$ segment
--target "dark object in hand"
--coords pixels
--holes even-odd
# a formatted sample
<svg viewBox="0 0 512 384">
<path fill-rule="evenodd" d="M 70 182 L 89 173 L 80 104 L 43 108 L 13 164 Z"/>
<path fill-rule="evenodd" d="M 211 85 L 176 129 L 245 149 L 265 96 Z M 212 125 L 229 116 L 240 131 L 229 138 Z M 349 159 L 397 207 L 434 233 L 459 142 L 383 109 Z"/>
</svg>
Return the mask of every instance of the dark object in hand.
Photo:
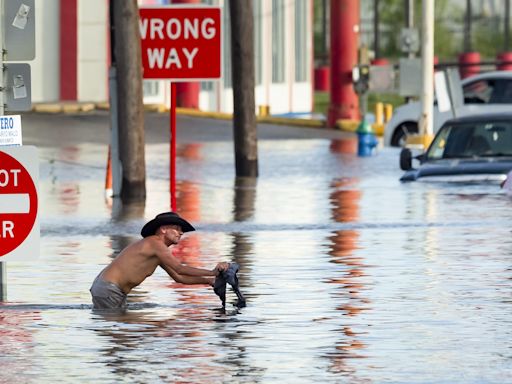
<svg viewBox="0 0 512 384">
<path fill-rule="evenodd" d="M 239 283 L 237 273 L 239 270 L 239 265 L 236 263 L 230 263 L 228 269 L 224 271 L 220 271 L 219 275 L 216 277 L 214 285 L 214 292 L 218 295 L 221 300 L 223 308 L 225 307 L 226 297 L 226 284 L 230 284 L 238 298 L 236 305 L 239 309 L 246 306 L 246 301 L 243 295 L 239 289 Z"/>
</svg>

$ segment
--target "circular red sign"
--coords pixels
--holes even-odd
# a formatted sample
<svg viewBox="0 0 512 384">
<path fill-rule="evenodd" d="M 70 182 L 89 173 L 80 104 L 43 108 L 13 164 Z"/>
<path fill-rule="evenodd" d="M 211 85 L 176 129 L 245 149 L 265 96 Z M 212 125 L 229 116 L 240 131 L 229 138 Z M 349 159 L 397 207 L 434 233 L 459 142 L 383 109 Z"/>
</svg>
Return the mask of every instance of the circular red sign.
<svg viewBox="0 0 512 384">
<path fill-rule="evenodd" d="M 14 195 L 15 201 L 21 201 L 28 198 L 29 202 L 29 208 L 28 212 L 17 212 L 16 206 L 9 210 L 10 213 L 0 212 L 0 258 L 14 250 L 21 245 L 30 233 L 36 220 L 38 206 L 37 191 L 33 181 L 29 173 L 19 161 L 5 153 L 0 151 L 0 199 L 2 199 L 2 195 Z M 25 211 L 22 209 L 18 209 L 20 211 Z"/>
</svg>

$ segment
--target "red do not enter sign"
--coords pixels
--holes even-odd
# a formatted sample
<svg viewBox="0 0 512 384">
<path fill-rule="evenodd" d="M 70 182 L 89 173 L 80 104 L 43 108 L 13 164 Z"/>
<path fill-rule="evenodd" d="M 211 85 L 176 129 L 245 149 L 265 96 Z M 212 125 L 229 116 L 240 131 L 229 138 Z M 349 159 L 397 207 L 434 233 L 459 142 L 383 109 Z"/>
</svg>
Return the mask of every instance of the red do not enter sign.
<svg viewBox="0 0 512 384">
<path fill-rule="evenodd" d="M 32 233 L 32 237 L 37 240 L 37 249 L 39 246 L 38 242 L 39 234 L 33 235 L 33 231 L 37 222 L 38 198 L 36 185 L 31 174 L 19 159 L 24 160 L 27 156 L 27 151 L 34 152 L 34 147 L 20 147 L 9 149 L 0 148 L 0 261 L 4 261 L 4 257 L 19 249 Z M 30 248 L 23 248 L 31 254 L 24 255 L 21 259 L 32 258 L 37 252 L 31 251 Z"/>
</svg>

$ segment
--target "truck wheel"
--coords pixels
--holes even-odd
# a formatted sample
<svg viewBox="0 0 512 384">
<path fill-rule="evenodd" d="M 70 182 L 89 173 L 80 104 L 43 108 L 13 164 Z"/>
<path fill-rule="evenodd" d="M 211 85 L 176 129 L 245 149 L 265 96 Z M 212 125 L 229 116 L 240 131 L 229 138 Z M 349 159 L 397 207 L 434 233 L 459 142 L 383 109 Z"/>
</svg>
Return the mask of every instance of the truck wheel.
<svg viewBox="0 0 512 384">
<path fill-rule="evenodd" d="M 418 124 L 411 122 L 407 122 L 399 125 L 393 134 L 391 141 L 391 146 L 396 147 L 404 147 L 407 136 L 411 134 L 418 133 Z"/>
</svg>

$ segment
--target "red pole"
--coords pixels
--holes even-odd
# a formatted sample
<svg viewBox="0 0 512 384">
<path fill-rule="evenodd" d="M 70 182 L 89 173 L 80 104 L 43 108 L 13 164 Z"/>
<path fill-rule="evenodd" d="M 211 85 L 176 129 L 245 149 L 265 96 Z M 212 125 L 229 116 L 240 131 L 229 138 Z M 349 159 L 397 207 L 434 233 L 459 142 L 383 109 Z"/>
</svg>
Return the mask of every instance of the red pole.
<svg viewBox="0 0 512 384">
<path fill-rule="evenodd" d="M 60 33 L 60 83 L 60 100 L 69 100 L 73 101 L 77 100 L 77 83 L 78 85 L 77 76 L 77 49 L 77 23 L 77 0 L 60 0 L 60 29 L 62 33 Z"/>
<path fill-rule="evenodd" d="M 199 108 L 199 104 L 200 82 L 181 82 L 177 84 L 177 100 L 176 105 L 180 107 L 197 109 Z M 201 0 L 173 0 L 172 3 L 175 4 L 181 4 L 192 7 L 195 5 L 201 4 Z M 171 3 L 170 1 L 167 3 Z"/>
<path fill-rule="evenodd" d="M 328 115 L 328 126 L 334 127 L 337 119 L 359 119 L 359 104 L 357 95 L 354 90 L 352 82 L 352 68 L 357 65 L 358 59 L 359 31 L 359 0 L 331 0 L 330 5 L 330 37 L 330 82 L 331 84 L 330 103 Z"/>
<path fill-rule="evenodd" d="M 171 211 L 175 212 L 177 208 L 176 205 L 176 83 L 171 82 L 171 96 L 170 119 L 170 193 Z"/>
</svg>

